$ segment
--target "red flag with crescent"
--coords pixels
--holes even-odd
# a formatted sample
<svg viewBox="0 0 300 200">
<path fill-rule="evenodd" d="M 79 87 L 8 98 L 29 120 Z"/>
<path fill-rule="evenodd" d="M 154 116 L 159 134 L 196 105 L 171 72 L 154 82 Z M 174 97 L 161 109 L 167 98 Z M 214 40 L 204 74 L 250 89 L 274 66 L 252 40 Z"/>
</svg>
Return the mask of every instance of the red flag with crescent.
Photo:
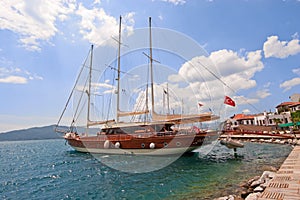
<svg viewBox="0 0 300 200">
<path fill-rule="evenodd" d="M 230 97 L 226 96 L 225 97 L 224 104 L 225 104 L 235 107 L 235 103 Z"/>
</svg>

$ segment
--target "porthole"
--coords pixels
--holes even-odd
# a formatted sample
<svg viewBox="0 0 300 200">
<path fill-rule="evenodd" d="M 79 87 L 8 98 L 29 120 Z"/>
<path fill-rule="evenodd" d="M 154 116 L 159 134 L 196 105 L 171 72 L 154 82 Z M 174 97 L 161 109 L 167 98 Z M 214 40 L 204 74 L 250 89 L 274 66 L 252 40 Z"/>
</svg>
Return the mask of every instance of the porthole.
<svg viewBox="0 0 300 200">
<path fill-rule="evenodd" d="M 181 143 L 180 142 L 176 142 L 176 146 L 179 146 L 177 147 L 181 146 Z"/>
<path fill-rule="evenodd" d="M 167 144 L 169 143 L 165 142 L 163 143 L 164 147 L 167 147 L 169 145 Z"/>
<path fill-rule="evenodd" d="M 141 145 L 142 148 L 145 148 L 145 144 L 143 142 Z"/>
</svg>

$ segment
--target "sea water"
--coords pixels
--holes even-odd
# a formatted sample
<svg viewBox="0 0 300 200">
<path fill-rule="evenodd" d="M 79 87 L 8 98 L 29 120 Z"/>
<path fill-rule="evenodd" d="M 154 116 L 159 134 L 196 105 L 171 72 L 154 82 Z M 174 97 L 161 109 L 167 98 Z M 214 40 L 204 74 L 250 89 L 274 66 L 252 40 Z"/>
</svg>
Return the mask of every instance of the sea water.
<svg viewBox="0 0 300 200">
<path fill-rule="evenodd" d="M 207 155 L 198 154 L 182 156 L 170 165 L 158 170 L 146 173 L 128 173 L 113 169 L 107 166 L 93 156 L 87 153 L 80 153 L 73 150 L 62 140 L 41 140 L 35 141 L 0 142 L 0 199 L 210 199 L 239 192 L 240 188 L 239 184 L 255 175 L 259 175 L 270 166 L 279 167 L 293 148 L 287 145 L 269 144 L 245 143 L 245 147 L 237 150 L 237 156 L 234 155 L 233 151 L 217 143 Z M 108 155 L 100 155 L 104 158 L 111 157 Z"/>
</svg>

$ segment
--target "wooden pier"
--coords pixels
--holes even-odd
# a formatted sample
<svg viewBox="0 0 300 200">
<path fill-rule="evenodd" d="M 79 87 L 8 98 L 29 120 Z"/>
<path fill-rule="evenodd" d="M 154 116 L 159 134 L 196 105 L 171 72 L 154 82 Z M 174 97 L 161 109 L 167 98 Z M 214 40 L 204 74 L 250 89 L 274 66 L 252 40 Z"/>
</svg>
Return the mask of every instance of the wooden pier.
<svg viewBox="0 0 300 200">
<path fill-rule="evenodd" d="M 269 199 L 275 200 L 273 199 L 282 200 L 300 200 L 300 146 L 296 146 L 292 151 L 288 157 L 286 159 L 280 168 L 277 172 L 274 178 L 270 181 L 268 185 L 258 199 L 261 200 L 271 200 Z"/>
</svg>

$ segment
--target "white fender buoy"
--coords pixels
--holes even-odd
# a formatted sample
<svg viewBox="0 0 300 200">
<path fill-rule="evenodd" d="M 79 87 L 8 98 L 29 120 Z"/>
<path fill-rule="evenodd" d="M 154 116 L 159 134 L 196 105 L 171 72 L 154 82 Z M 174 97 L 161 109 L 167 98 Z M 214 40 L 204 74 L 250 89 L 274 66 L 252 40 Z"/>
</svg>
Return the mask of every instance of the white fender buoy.
<svg viewBox="0 0 300 200">
<path fill-rule="evenodd" d="M 149 147 L 152 149 L 156 148 L 155 147 L 155 143 L 150 143 Z"/>
<path fill-rule="evenodd" d="M 120 143 L 118 142 L 116 142 L 114 146 L 116 147 L 114 148 L 120 148 Z"/>
<path fill-rule="evenodd" d="M 110 145 L 110 141 L 108 140 L 107 139 L 104 143 L 104 148 L 107 149 L 108 149 Z"/>
<path fill-rule="evenodd" d="M 70 134 L 69 132 L 65 134 L 65 138 L 71 138 L 71 132 Z"/>
</svg>

